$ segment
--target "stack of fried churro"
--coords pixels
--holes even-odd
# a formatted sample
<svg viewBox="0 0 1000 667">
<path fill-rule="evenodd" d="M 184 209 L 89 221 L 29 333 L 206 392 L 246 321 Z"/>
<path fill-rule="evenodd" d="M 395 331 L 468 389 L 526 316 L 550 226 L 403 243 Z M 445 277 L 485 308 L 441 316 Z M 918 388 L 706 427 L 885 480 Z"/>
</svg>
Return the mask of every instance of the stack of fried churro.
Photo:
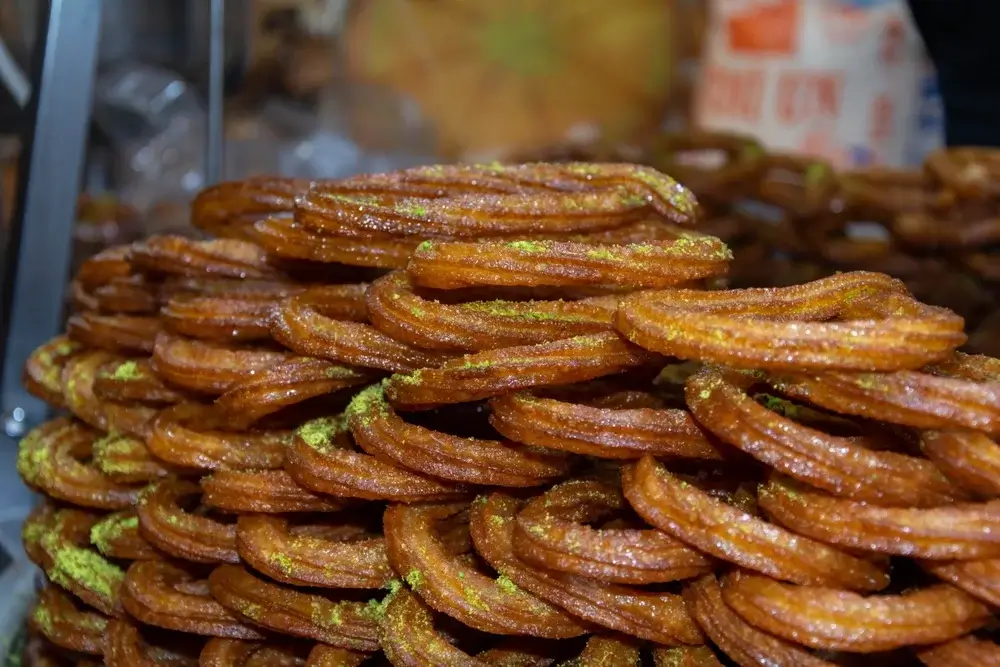
<svg viewBox="0 0 1000 667">
<path fill-rule="evenodd" d="M 716 289 L 733 256 L 721 240 L 697 231 L 701 210 L 689 190 L 651 167 L 572 163 L 433 167 L 325 182 L 261 179 L 215 186 L 197 198 L 192 220 L 216 240 L 161 237 L 100 253 L 81 267 L 73 289 L 78 308 L 66 333 L 35 351 L 24 374 L 31 391 L 69 414 L 39 426 L 20 443 L 19 472 L 46 499 L 24 525 L 25 548 L 47 578 L 30 619 L 29 665 L 258 667 L 264 665 L 528 666 L 899 665 L 1000 665 L 1000 648 L 990 640 L 1000 589 L 1000 360 L 955 352 L 966 340 L 961 316 L 917 301 L 899 279 L 860 270 L 785 288 Z"/>
</svg>

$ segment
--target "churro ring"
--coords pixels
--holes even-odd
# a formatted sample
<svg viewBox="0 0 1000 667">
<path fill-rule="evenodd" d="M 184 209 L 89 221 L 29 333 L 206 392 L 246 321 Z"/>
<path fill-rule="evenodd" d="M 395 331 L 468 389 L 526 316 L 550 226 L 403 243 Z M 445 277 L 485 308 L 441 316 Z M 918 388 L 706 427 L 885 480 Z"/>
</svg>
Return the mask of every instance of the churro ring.
<svg viewBox="0 0 1000 667">
<path fill-rule="evenodd" d="M 924 164 L 927 171 L 947 188 L 965 199 L 993 199 L 1000 193 L 1000 162 L 997 158 L 996 151 L 988 148 L 962 147 L 953 147 L 933 151 L 926 156 Z"/>
<path fill-rule="evenodd" d="M 289 259 L 306 260 L 323 263 L 337 263 L 382 269 L 393 269 L 404 268 L 415 247 L 420 243 L 421 238 L 363 239 L 324 235 L 308 229 L 297 223 L 290 217 L 273 216 L 253 224 L 254 240 L 275 256 Z"/>
<path fill-rule="evenodd" d="M 516 516 L 522 504 L 513 497 L 495 493 L 488 496 L 482 496 L 473 503 L 470 520 L 471 535 L 477 552 L 485 561 L 516 586 L 566 610 L 586 621 L 620 632 L 665 645 L 703 645 L 703 637 L 685 609 L 681 596 L 600 582 L 568 574 L 531 568 L 518 559 L 512 543 Z"/>
<path fill-rule="evenodd" d="M 400 573 L 429 606 L 469 626 L 485 632 L 565 639 L 585 633 L 586 627 L 561 609 L 533 596 L 502 576 L 498 580 L 487 576 L 458 556 L 449 553 L 436 534 L 438 524 L 450 520 L 465 509 L 466 504 L 426 504 L 422 505 L 394 505 L 387 508 L 383 518 L 389 561 L 396 572 Z"/>
<path fill-rule="evenodd" d="M 153 274 L 192 277 L 210 277 L 261 280 L 278 278 L 278 272 L 267 262 L 267 253 L 260 247 L 250 242 L 234 239 L 218 239 L 199 241 L 177 236 L 153 236 L 130 247 L 129 260 L 135 270 Z"/>
<path fill-rule="evenodd" d="M 295 198 L 307 190 L 311 183 L 301 179 L 266 177 L 257 177 L 239 181 L 224 182 L 201 190 L 191 203 L 191 222 L 196 227 L 217 236 L 225 238 L 252 239 L 252 223 L 274 214 L 289 213 L 293 210 Z"/>
<path fill-rule="evenodd" d="M 130 616 L 147 625 L 194 634 L 244 639 L 261 639 L 262 635 L 254 629 L 244 624 L 210 596 L 208 583 L 164 561 L 136 561 L 129 567 L 122 590 L 121 603 Z"/>
<path fill-rule="evenodd" d="M 890 220 L 899 214 L 931 209 L 942 210 L 953 203 L 954 195 L 936 187 L 927 174 L 917 170 L 884 168 L 869 168 L 842 172 L 837 175 L 841 197 L 846 208 L 856 211 L 858 215 L 871 217 L 878 220 Z"/>
<path fill-rule="evenodd" d="M 202 563 L 239 563 L 239 558 L 236 548 L 236 523 L 224 523 L 217 519 L 187 510 L 203 493 L 196 483 L 177 480 L 166 480 L 152 485 L 145 490 L 136 508 L 141 536 L 161 551 L 184 560 Z"/>
<path fill-rule="evenodd" d="M 796 371 L 829 370 L 849 370 L 886 371 L 915 368 L 944 358 L 965 341 L 962 319 L 949 311 L 922 304 L 910 297 L 902 283 L 881 274 L 853 271 L 793 287 L 716 291 L 678 290 L 625 297 L 619 307 L 615 325 L 629 340 L 645 348 L 683 359 L 695 359 L 742 368 L 761 368 Z"/>
<path fill-rule="evenodd" d="M 102 250 L 84 260 L 81 264 L 75 276 L 74 280 L 86 290 L 90 290 L 109 283 L 116 279 L 129 277 L 133 272 L 129 257 L 131 250 L 131 245 L 117 245 Z"/>
<path fill-rule="evenodd" d="M 186 469 L 207 471 L 224 469 L 247 470 L 276 469 L 282 466 L 285 451 L 292 437 L 291 432 L 266 430 L 242 432 L 231 432 L 218 429 L 224 425 L 218 413 L 212 407 L 195 404 L 180 404 L 163 410 L 152 423 L 146 445 L 157 458 Z"/>
<path fill-rule="evenodd" d="M 90 531 L 90 541 L 101 554 L 109 558 L 119 560 L 149 560 L 161 558 L 162 554 L 155 549 L 140 533 L 139 520 L 135 510 L 130 509 L 107 515 L 94 524 Z"/>
<path fill-rule="evenodd" d="M 93 384 L 93 393 L 99 400 L 126 403 L 136 402 L 157 405 L 162 404 L 174 404 L 185 400 L 186 396 L 183 392 L 168 386 L 157 376 L 149 359 L 128 359 L 109 362 L 99 370 Z"/>
<path fill-rule="evenodd" d="M 983 434 L 965 431 L 945 431 L 941 432 L 925 431 L 920 436 L 921 451 L 947 476 L 961 486 L 984 498 L 1000 498 L 1000 447 L 995 440 Z"/>
<path fill-rule="evenodd" d="M 864 441 L 830 435 L 792 420 L 752 399 L 746 391 L 759 381 L 754 375 L 708 366 L 689 378 L 686 385 L 686 403 L 696 419 L 722 441 L 734 446 L 781 472 L 836 496 L 881 505 L 926 507 L 947 504 L 963 497 L 962 491 L 950 482 L 931 461 L 889 451 L 880 451 L 866 447 Z"/>
<path fill-rule="evenodd" d="M 922 561 L 922 567 L 940 579 L 949 583 L 977 598 L 995 607 L 1000 605 L 1000 557 L 986 560 L 954 561 Z"/>
<path fill-rule="evenodd" d="M 93 441 L 91 458 L 94 466 L 106 477 L 112 481 L 121 484 L 133 484 L 149 482 L 169 475 L 173 471 L 151 454 L 145 443 L 141 440 L 129 435 L 110 434 Z"/>
<path fill-rule="evenodd" d="M 673 287 L 696 280 L 725 275 L 732 253 L 720 240 L 709 236 L 687 234 L 678 239 L 623 245 L 601 245 L 564 241 L 525 241 L 461 243 L 425 241 L 418 246 L 406 269 L 416 285 L 427 288 L 448 289 L 487 285 L 502 286 L 589 286 L 612 285 L 637 289 Z"/>
<path fill-rule="evenodd" d="M 736 664 L 745 667 L 772 664 L 793 667 L 834 667 L 834 663 L 816 657 L 802 647 L 766 633 L 750 625 L 725 604 L 716 575 L 709 574 L 685 586 L 683 595 L 690 613 L 711 641 Z"/>
<path fill-rule="evenodd" d="M 220 395 L 233 385 L 275 364 L 288 359 L 290 355 L 286 352 L 267 348 L 241 347 L 188 339 L 164 334 L 157 337 L 152 358 L 153 368 L 166 382 L 191 391 L 213 395 Z"/>
<path fill-rule="evenodd" d="M 155 339 L 162 330 L 161 320 L 157 316 L 112 314 L 106 315 L 89 312 L 72 315 L 66 325 L 67 335 L 72 339 L 88 347 L 126 354 L 139 353 L 151 353 Z"/>
<path fill-rule="evenodd" d="M 104 660 L 106 667 L 198 667 L 198 657 L 204 641 L 189 634 L 173 633 L 164 637 L 157 637 L 155 642 L 146 640 L 138 626 L 128 621 L 115 619 L 109 624 L 105 642 Z"/>
<path fill-rule="evenodd" d="M 230 386 L 215 402 L 215 406 L 226 418 L 229 425 L 236 428 L 247 427 L 268 415 L 295 404 L 370 381 L 374 377 L 363 370 L 343 366 L 321 359 L 299 357 L 280 362 L 263 369 L 249 377 Z"/>
<path fill-rule="evenodd" d="M 721 454 L 686 410 L 639 406 L 606 406 L 570 401 L 533 392 L 519 392 L 495 397 L 490 402 L 490 423 L 497 431 L 516 442 L 602 458 L 619 459 L 635 459 L 647 454 L 659 456 L 715 460 L 721 458 Z"/>
<path fill-rule="evenodd" d="M 64 387 L 62 381 L 63 368 L 70 358 L 84 350 L 82 345 L 64 335 L 56 337 L 35 349 L 26 360 L 23 375 L 23 384 L 30 393 L 56 408 L 64 408 Z"/>
<path fill-rule="evenodd" d="M 672 648 L 655 648 L 652 655 L 654 667 L 724 667 L 716 656 L 715 652 L 709 647 L 676 647 Z"/>
<path fill-rule="evenodd" d="M 97 552 L 84 546 L 89 544 L 89 533 L 97 518 L 65 510 L 56 513 L 52 528 L 40 536 L 38 543 L 43 569 L 51 582 L 61 587 L 89 606 L 108 616 L 119 616 L 119 594 L 125 575 L 124 571 Z"/>
<path fill-rule="evenodd" d="M 983 431 L 992 435 L 1000 435 L 1000 381 L 992 378 L 982 382 L 915 371 L 898 371 L 891 373 L 829 373 L 814 375 L 797 372 L 784 373 L 768 380 L 781 392 L 791 397 L 809 402 L 832 411 L 923 429 L 955 429 Z"/>
<path fill-rule="evenodd" d="M 76 603 L 58 588 L 48 585 L 39 592 L 38 599 L 28 615 L 28 626 L 60 648 L 90 655 L 102 655 L 104 635 L 109 619 L 102 614 L 92 611 L 80 609 Z"/>
<path fill-rule="evenodd" d="M 897 215 L 892 222 L 892 233 L 906 244 L 920 248 L 967 250 L 993 245 L 1000 242 L 1000 215 L 996 214 L 981 220 L 943 220 L 939 217 L 922 211 L 914 211 Z"/>
<path fill-rule="evenodd" d="M 159 285 L 140 275 L 114 278 L 106 284 L 95 287 L 89 292 L 77 281 L 72 282 L 70 288 L 73 304 L 77 310 L 104 312 L 102 313 L 139 315 L 157 313 L 160 303 Z"/>
<path fill-rule="evenodd" d="M 370 657 L 368 654 L 317 644 L 306 654 L 306 647 L 279 644 L 275 642 L 260 643 L 229 639 L 213 638 L 207 642 L 199 657 L 199 666 L 204 667 L 358 667 Z"/>
<path fill-rule="evenodd" d="M 918 652 L 918 659 L 927 667 L 1000 667 L 1000 647 L 996 643 L 969 635 Z"/>
<path fill-rule="evenodd" d="M 709 203 L 715 206 L 731 202 L 745 192 L 748 185 L 753 186 L 767 165 L 767 155 L 762 145 L 753 137 L 732 133 L 695 131 L 691 132 L 660 134 L 651 147 L 649 157 L 656 168 L 662 172 L 671 174 L 694 193 L 702 205 Z"/>
<path fill-rule="evenodd" d="M 110 352 L 98 350 L 87 350 L 69 359 L 63 369 L 61 381 L 64 389 L 63 402 L 72 414 L 91 427 L 105 432 L 109 431 L 109 420 L 106 408 L 108 404 L 98 399 L 94 393 L 94 384 L 101 367 L 122 361 L 124 359 Z"/>
<path fill-rule="evenodd" d="M 368 309 L 373 325 L 382 332 L 397 340 L 417 347 L 438 350 L 478 351 L 497 348 L 542 343 L 552 340 L 612 330 L 611 323 L 618 299 L 612 296 L 569 301 L 562 300 L 517 302 L 500 300 L 449 304 L 423 298 L 415 293 L 408 277 L 403 272 L 394 272 L 373 282 L 368 291 Z"/>
<path fill-rule="evenodd" d="M 368 605 L 363 602 L 336 600 L 322 594 L 307 592 L 279 585 L 257 578 L 239 566 L 224 565 L 215 569 L 208 578 L 212 596 L 232 612 L 261 627 L 284 634 L 315 640 L 331 646 L 361 651 L 374 651 L 378 649 L 377 628 Z"/>
<path fill-rule="evenodd" d="M 1000 557 L 1000 501 L 955 504 L 928 508 L 881 507 L 835 497 L 809 489 L 786 478 L 774 476 L 759 489 L 758 502 L 774 520 L 800 534 L 848 549 L 934 560 L 973 560 Z"/>
<path fill-rule="evenodd" d="M 256 295 L 202 296 L 178 295 L 170 299 L 159 311 L 166 329 L 172 333 L 198 339 L 238 342 L 265 340 L 269 338 L 269 319 L 274 299 L 284 297 L 283 291 L 277 290 L 275 295 Z"/>
<path fill-rule="evenodd" d="M 617 373 L 655 362 L 658 357 L 626 342 L 614 333 L 606 332 L 534 345 L 490 350 L 469 355 L 447 362 L 438 368 L 417 370 L 406 375 L 394 375 L 388 379 L 385 388 L 387 397 L 395 407 L 407 410 L 424 410 L 442 405 L 474 401 L 522 389 L 579 382 Z"/>
<path fill-rule="evenodd" d="M 105 476 L 89 461 L 98 433 L 72 419 L 60 418 L 32 430 L 20 442 L 18 456 L 18 472 L 26 483 L 54 498 L 80 506 L 99 509 L 117 510 L 131 506 L 138 497 L 139 488 L 118 483 Z"/>
<path fill-rule="evenodd" d="M 315 290 L 288 298 L 279 304 L 271 321 L 271 334 L 274 339 L 297 353 L 329 359 L 358 366 L 396 372 L 439 365 L 451 357 L 444 353 L 416 348 L 382 333 L 363 321 L 355 321 L 355 317 L 340 319 L 344 314 L 345 300 L 339 287 L 332 287 L 323 291 Z M 367 306 L 365 306 L 363 319 L 367 319 Z M 360 316 L 361 312 L 351 313 L 346 315 Z M 354 296 L 352 288 L 350 296 Z"/>
<path fill-rule="evenodd" d="M 336 499 L 322 496 L 298 484 L 286 470 L 265 470 L 253 471 L 219 470 L 201 480 L 204 505 L 224 512 L 241 513 L 247 512 L 256 513 L 336 512 L 343 507 L 343 503 Z"/>
<path fill-rule="evenodd" d="M 297 586 L 331 588 L 380 588 L 385 586 L 393 575 L 386 552 L 385 540 L 379 535 L 363 531 L 360 527 L 348 525 L 304 525 L 290 526 L 286 519 L 261 515 L 245 515 L 238 519 L 236 536 L 239 555 L 249 566 L 273 580 Z"/>
<path fill-rule="evenodd" d="M 456 436 L 404 421 L 386 400 L 382 384 L 374 384 L 355 396 L 345 413 L 354 441 L 366 452 L 379 459 L 392 461 L 402 466 L 430 476 L 461 483 L 530 488 L 569 473 L 570 459 L 562 453 L 525 447 L 515 442 Z"/>
<path fill-rule="evenodd" d="M 813 156 L 805 157 L 787 154 L 769 154 L 766 159 L 766 167 L 758 184 L 758 194 L 763 201 L 781 208 L 798 218 L 812 218 L 828 211 L 832 200 L 837 193 L 839 183 L 834 170 L 830 164 Z"/>
<path fill-rule="evenodd" d="M 41 545 L 41 540 L 54 530 L 59 532 L 64 540 L 71 544 L 84 545 L 88 543 L 89 533 L 100 518 L 96 513 L 73 509 L 59 509 L 50 500 L 45 500 L 31 510 L 23 522 L 21 532 L 22 545 L 29 560 L 43 571 L 51 568 L 53 563 Z"/>
<path fill-rule="evenodd" d="M 601 581 L 625 584 L 645 584 L 675 581 L 699 575 L 711 570 L 713 562 L 693 549 L 655 529 L 611 527 L 594 528 L 589 525 L 620 515 L 627 506 L 620 490 L 596 481 L 572 480 L 558 485 L 530 501 L 517 516 L 513 544 L 519 559 L 538 568 L 569 573 Z"/>
<path fill-rule="evenodd" d="M 417 502 L 449 499 L 469 493 L 467 487 L 437 479 L 396 466 L 359 451 L 355 448 L 348 432 L 346 420 L 340 417 L 318 419 L 305 423 L 297 430 L 295 439 L 286 452 L 285 468 L 296 482 L 314 491 L 328 495 L 371 500 L 390 500 L 396 502 Z"/>
<path fill-rule="evenodd" d="M 640 516 L 655 527 L 714 557 L 787 581 L 817 585 L 829 585 L 865 591 L 878 590 L 888 585 L 888 575 L 872 563 L 816 541 L 794 534 L 713 497 L 689 483 L 671 474 L 651 457 L 646 456 L 633 467 L 623 469 L 623 488 L 625 497 Z"/>
<path fill-rule="evenodd" d="M 843 590 L 781 583 L 763 576 L 734 572 L 722 579 L 722 596 L 725 603 L 750 624 L 781 638 L 820 650 L 841 650 L 859 653 L 886 651 L 910 645 L 935 644 L 959 637 L 988 623 L 992 615 L 989 608 L 955 587 L 943 584 L 918 589 L 899 595 L 881 595 L 863 596 Z"/>
</svg>

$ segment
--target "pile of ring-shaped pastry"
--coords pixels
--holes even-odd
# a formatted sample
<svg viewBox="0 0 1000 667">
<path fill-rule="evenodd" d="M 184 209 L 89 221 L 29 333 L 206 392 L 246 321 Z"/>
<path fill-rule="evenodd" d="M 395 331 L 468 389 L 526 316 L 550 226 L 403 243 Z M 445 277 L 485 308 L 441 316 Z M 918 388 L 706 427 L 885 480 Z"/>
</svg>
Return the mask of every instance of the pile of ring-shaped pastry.
<svg viewBox="0 0 1000 667">
<path fill-rule="evenodd" d="M 77 309 L 63 335 L 36 350 L 24 369 L 28 389 L 67 414 L 33 429 L 19 445 L 18 471 L 45 499 L 24 524 L 24 547 L 47 581 L 29 617 L 28 666 L 106 663 L 111 667 L 407 666 L 876 665 L 1000 665 L 1000 648 L 991 640 L 1000 583 L 1000 361 L 955 352 L 966 341 L 960 316 L 916 301 L 900 281 L 878 273 L 847 273 L 788 288 L 718 290 L 732 255 L 722 241 L 695 231 L 700 209 L 689 191 L 651 167 L 575 163 L 433 167 L 316 183 L 261 179 L 212 187 L 196 200 L 192 220 L 216 240 L 155 237 L 86 261 L 72 284 Z"/>
</svg>

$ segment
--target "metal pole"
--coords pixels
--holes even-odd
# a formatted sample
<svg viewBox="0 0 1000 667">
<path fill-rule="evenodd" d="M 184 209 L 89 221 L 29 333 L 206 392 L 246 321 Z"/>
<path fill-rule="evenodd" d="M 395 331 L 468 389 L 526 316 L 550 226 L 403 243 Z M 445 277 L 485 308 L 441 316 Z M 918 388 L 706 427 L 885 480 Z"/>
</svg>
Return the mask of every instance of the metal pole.
<svg viewBox="0 0 1000 667">
<path fill-rule="evenodd" d="M 224 87 L 225 5 L 224 0 L 211 0 L 210 13 L 209 85 L 208 96 L 208 124 L 205 174 L 207 186 L 223 180 L 223 121 Z"/>
<path fill-rule="evenodd" d="M 0 406 L 3 412 L 3 432 L 16 439 L 24 429 L 43 420 L 49 411 L 45 403 L 28 395 L 21 385 L 21 370 L 25 360 L 34 348 L 57 333 L 61 328 L 79 188 L 89 128 L 97 58 L 102 0 L 50 0 L 39 38 L 32 102 L 33 121 L 26 134 L 19 177 L 19 198 L 11 229 L 7 260 L 8 275 L 3 302 L 10 305 L 9 316 L 0 325 L 0 341 L 4 341 L 0 382 Z"/>
</svg>

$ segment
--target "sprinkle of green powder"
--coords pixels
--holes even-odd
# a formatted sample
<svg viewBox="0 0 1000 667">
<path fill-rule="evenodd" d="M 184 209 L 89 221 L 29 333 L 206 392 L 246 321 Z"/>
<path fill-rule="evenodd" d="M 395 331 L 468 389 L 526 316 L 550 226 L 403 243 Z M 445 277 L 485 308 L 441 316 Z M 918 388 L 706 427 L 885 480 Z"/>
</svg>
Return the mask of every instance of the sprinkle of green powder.
<svg viewBox="0 0 1000 667">
<path fill-rule="evenodd" d="M 50 450 L 41 441 L 41 432 L 35 431 L 30 433 L 20 441 L 16 465 L 17 471 L 25 481 L 31 484 L 35 484 L 52 469 L 52 459 Z"/>
<path fill-rule="evenodd" d="M 120 514 L 112 514 L 92 527 L 90 535 L 91 542 L 95 545 L 100 552 L 106 555 L 110 549 L 112 542 L 120 538 L 125 532 L 137 529 L 139 521 L 137 516 L 119 513 Z"/>
<path fill-rule="evenodd" d="M 432 241 L 427 240 L 420 243 L 416 248 L 416 252 L 427 252 L 431 251 L 434 245 Z"/>
<path fill-rule="evenodd" d="M 296 430 L 296 435 L 309 446 L 315 449 L 320 450 L 329 445 L 337 434 L 343 431 L 345 427 L 343 416 L 317 418 L 305 423 Z"/>
<path fill-rule="evenodd" d="M 310 618 L 316 625 L 326 628 L 337 627 L 343 625 L 342 610 L 342 605 L 336 604 L 329 608 L 320 601 L 316 600 L 311 603 L 311 611 Z"/>
<path fill-rule="evenodd" d="M 422 380 L 422 370 L 417 370 L 407 374 L 397 374 L 391 377 L 396 381 L 408 385 L 418 385 Z"/>
<path fill-rule="evenodd" d="M 533 241 L 514 241 L 505 244 L 510 248 L 523 252 L 532 253 L 539 253 L 547 251 L 547 246 L 545 243 Z"/>
<path fill-rule="evenodd" d="M 379 383 L 370 386 L 356 395 L 345 410 L 345 415 L 349 418 L 359 418 L 365 426 L 370 425 L 373 415 L 385 414 L 386 408 L 383 385 Z"/>
<path fill-rule="evenodd" d="M 73 582 L 81 584 L 104 598 L 113 599 L 124 578 L 123 570 L 109 562 L 97 553 L 86 549 L 67 544 L 51 544 L 59 540 L 58 530 L 55 530 L 44 538 L 42 546 L 50 553 L 53 563 L 48 575 L 56 583 L 66 588 Z"/>
<path fill-rule="evenodd" d="M 52 635 L 54 630 L 54 620 L 52 617 L 50 610 L 39 605 L 34 608 L 32 615 L 32 619 L 42 632 L 42 634 L 48 635 Z"/>
<path fill-rule="evenodd" d="M 284 554 L 275 552 L 269 555 L 268 560 L 271 564 L 286 575 L 291 575 L 294 568 L 294 562 L 290 557 Z"/>
<path fill-rule="evenodd" d="M 112 379 L 117 380 L 136 380 L 141 378 L 142 374 L 136 361 L 131 360 L 122 363 L 116 368 L 111 376 Z"/>
<path fill-rule="evenodd" d="M 424 584 L 424 577 L 422 572 L 416 569 L 411 569 L 405 577 L 405 581 L 412 589 L 417 590 Z"/>
<path fill-rule="evenodd" d="M 608 249 L 595 249 L 593 250 L 589 250 L 586 254 L 588 258 L 601 260 L 612 261 L 616 259 L 614 252 Z"/>
<path fill-rule="evenodd" d="M 510 579 L 505 575 L 500 575 L 496 581 L 501 590 L 508 594 L 513 595 L 520 593 L 521 589 Z"/>
<path fill-rule="evenodd" d="M 372 620 L 379 621 L 383 619 L 389 604 L 403 586 L 402 582 L 396 579 L 391 579 L 386 586 L 389 592 L 385 597 L 380 600 L 377 599 L 369 600 L 361 613 Z"/>
</svg>

